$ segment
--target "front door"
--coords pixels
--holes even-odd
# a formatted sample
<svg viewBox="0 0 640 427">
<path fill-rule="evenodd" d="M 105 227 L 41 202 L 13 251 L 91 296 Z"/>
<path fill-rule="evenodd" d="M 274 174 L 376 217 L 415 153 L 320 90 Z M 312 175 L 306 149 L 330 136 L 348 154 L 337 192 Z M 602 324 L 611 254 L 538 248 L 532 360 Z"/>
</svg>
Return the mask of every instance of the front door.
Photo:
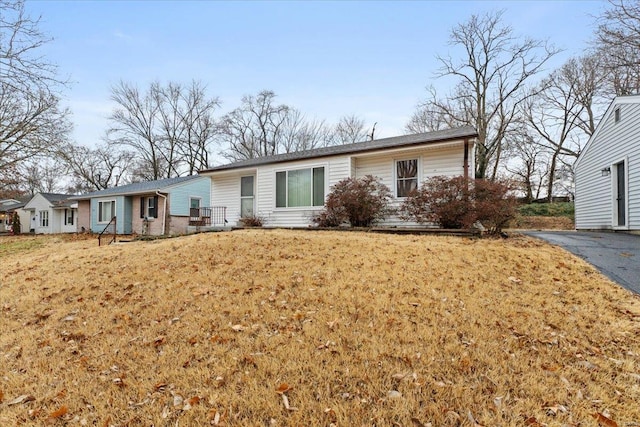
<svg viewBox="0 0 640 427">
<path fill-rule="evenodd" d="M 615 190 L 614 194 L 616 195 L 615 206 L 616 217 L 615 219 L 616 225 L 622 227 L 626 226 L 626 186 L 625 163 L 623 160 L 622 162 L 615 164 L 615 171 L 616 175 L 615 186 Z"/>
<path fill-rule="evenodd" d="M 245 218 L 254 217 L 254 176 L 245 176 L 241 178 L 241 217 Z"/>
</svg>

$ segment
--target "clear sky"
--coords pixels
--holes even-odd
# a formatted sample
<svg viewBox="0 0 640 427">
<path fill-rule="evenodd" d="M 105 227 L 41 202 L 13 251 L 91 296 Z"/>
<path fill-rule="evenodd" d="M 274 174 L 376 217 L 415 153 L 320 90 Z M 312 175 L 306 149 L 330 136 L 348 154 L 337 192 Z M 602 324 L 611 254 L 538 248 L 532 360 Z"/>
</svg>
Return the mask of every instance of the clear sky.
<svg viewBox="0 0 640 427">
<path fill-rule="evenodd" d="M 73 82 L 64 102 L 73 111 L 74 139 L 83 145 L 94 145 L 104 134 L 113 105 L 110 100 L 110 87 L 121 79 L 145 89 L 152 80 L 188 82 L 196 78 L 208 85 L 208 93 L 221 99 L 220 115 L 237 107 L 242 96 L 268 89 L 276 93 L 280 102 L 296 107 L 308 116 L 334 122 L 347 113 L 363 117 L 369 126 L 377 122 L 376 137 L 399 135 L 418 102 L 425 96 L 425 87 L 432 83 L 446 93 L 448 82 L 433 79 L 439 65 L 434 56 L 449 54 L 448 35 L 452 27 L 467 20 L 471 15 L 504 9 L 504 22 L 514 28 L 516 34 L 547 40 L 564 50 L 548 68 L 558 66 L 570 56 L 580 53 L 587 47 L 593 31 L 595 18 L 607 5 L 599 1 L 415 1 L 399 2 L 365 1 L 272 2 L 268 1 L 234 2 L 208 1 L 46 1 L 28 0 L 26 8 L 31 15 L 42 15 L 41 29 L 55 39 L 41 50 L 51 62 L 58 64 L 61 75 L 70 77 Z"/>
</svg>

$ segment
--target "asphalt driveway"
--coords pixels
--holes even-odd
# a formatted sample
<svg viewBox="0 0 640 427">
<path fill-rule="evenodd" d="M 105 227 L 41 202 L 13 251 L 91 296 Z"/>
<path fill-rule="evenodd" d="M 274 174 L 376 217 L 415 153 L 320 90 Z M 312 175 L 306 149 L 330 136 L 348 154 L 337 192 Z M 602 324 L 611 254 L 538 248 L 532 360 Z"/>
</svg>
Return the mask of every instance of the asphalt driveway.
<svg viewBox="0 0 640 427">
<path fill-rule="evenodd" d="M 621 233 L 605 232 L 548 231 L 528 231 L 523 234 L 542 239 L 559 246 L 584 259 L 612 280 L 635 293 L 640 294 L 640 236 Z"/>
</svg>

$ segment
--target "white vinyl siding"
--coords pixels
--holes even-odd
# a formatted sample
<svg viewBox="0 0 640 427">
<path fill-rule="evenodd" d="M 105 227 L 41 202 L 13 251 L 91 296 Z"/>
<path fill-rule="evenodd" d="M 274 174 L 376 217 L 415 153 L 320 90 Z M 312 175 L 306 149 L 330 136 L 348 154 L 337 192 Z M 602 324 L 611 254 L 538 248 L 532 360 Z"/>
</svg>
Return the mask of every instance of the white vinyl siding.
<svg viewBox="0 0 640 427">
<path fill-rule="evenodd" d="M 625 160 L 627 175 L 626 179 L 627 191 L 627 225 L 620 229 L 640 230 L 640 96 L 632 96 L 633 100 L 624 97 L 614 103 L 608 110 L 576 164 L 575 191 L 575 212 L 577 229 L 617 229 L 614 205 L 615 201 L 614 190 L 616 175 L 613 170 L 616 163 Z M 604 177 L 602 171 L 606 168 L 610 168 L 612 172 Z M 619 109 L 620 120 L 616 122 L 614 112 Z"/>
<path fill-rule="evenodd" d="M 325 197 L 336 183 L 348 177 L 359 178 L 369 174 L 380 178 L 394 192 L 395 160 L 418 159 L 419 183 L 428 177 L 440 175 L 452 176 L 463 175 L 464 146 L 462 139 L 424 148 L 410 148 L 384 149 L 374 152 L 356 153 L 262 165 L 251 168 L 222 171 L 215 171 L 205 174 L 212 177 L 211 188 L 212 206 L 226 206 L 229 225 L 236 225 L 240 219 L 241 205 L 241 177 L 255 174 L 255 204 L 256 214 L 265 220 L 265 227 L 307 227 L 312 224 L 312 218 L 322 210 L 324 206 L 276 207 L 276 172 L 324 167 L 324 185 Z M 410 225 L 398 218 L 392 218 L 384 225 Z M 469 170 L 472 175 L 474 164 L 470 155 Z M 393 205 L 399 205 L 400 201 L 394 198 Z"/>
</svg>

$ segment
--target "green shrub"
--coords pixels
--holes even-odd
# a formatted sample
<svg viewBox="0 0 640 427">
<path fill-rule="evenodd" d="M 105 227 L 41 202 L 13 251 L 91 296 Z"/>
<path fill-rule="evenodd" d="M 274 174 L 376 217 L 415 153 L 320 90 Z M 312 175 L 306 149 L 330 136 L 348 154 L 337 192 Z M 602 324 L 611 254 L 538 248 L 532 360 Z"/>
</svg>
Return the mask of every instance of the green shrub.
<svg viewBox="0 0 640 427">
<path fill-rule="evenodd" d="M 571 202 L 556 202 L 554 203 L 534 203 L 522 205 L 518 208 L 519 213 L 524 216 L 562 216 L 574 219 L 574 204 Z"/>
</svg>

